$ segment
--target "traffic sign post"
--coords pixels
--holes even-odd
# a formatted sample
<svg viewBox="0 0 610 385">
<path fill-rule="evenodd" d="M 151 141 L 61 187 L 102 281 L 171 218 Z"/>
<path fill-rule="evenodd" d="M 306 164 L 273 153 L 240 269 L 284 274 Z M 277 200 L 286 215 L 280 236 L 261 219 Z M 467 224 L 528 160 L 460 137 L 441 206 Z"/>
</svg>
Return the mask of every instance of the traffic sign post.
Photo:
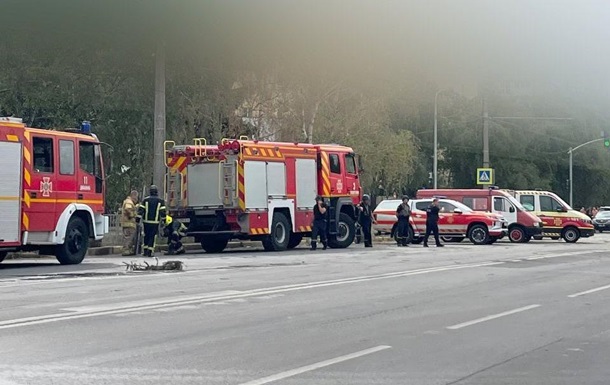
<svg viewBox="0 0 610 385">
<path fill-rule="evenodd" d="M 494 181 L 494 172 L 493 168 L 477 168 L 477 184 L 480 185 L 493 185 Z"/>
</svg>

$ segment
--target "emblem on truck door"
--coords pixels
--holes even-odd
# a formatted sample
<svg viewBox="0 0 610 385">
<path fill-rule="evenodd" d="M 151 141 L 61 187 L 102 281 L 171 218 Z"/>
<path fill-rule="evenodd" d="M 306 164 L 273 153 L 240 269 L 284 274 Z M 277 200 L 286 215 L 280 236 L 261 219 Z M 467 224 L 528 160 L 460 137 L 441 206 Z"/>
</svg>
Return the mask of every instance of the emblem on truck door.
<svg viewBox="0 0 610 385">
<path fill-rule="evenodd" d="M 43 179 L 40 183 L 40 193 L 41 191 L 43 197 L 49 197 L 51 192 L 52 192 L 52 182 L 50 181 L 50 177 L 43 177 Z"/>
</svg>

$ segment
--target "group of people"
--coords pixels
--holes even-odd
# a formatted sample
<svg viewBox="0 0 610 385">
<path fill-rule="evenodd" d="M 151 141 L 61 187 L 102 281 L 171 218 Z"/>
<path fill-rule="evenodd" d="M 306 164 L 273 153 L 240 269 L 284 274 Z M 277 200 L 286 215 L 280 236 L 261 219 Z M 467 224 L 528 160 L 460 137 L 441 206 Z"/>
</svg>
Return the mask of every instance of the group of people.
<svg viewBox="0 0 610 385">
<path fill-rule="evenodd" d="M 328 207 L 321 196 L 317 196 L 315 205 L 313 209 L 314 214 L 314 218 L 312 231 L 311 250 L 317 250 L 318 237 L 325 251 L 327 247 L 327 211 Z M 372 247 L 372 225 L 376 223 L 373 213 L 369 196 L 365 194 L 361 202 L 357 205 L 358 215 L 358 222 L 363 239 L 365 247 Z M 407 247 L 410 239 L 409 234 L 409 220 L 411 213 L 411 208 L 409 202 L 409 196 L 402 196 L 402 203 L 396 208 L 397 228 L 395 239 L 398 247 Z M 423 241 L 423 246 L 428 247 L 428 240 L 430 235 L 433 235 L 437 247 L 441 247 L 445 246 L 440 242 L 438 224 L 440 208 L 438 199 L 434 198 L 432 203 L 426 210 L 427 215 L 426 220 L 426 232 Z"/>
<path fill-rule="evenodd" d="M 178 220 L 174 220 L 171 216 L 167 214 L 164 200 L 158 196 L 158 190 L 157 186 L 153 185 L 149 187 L 149 196 L 139 202 L 139 193 L 135 190 L 131 191 L 130 195 L 122 203 L 121 223 L 124 239 L 122 256 L 133 256 L 138 254 L 138 249 L 141 245 L 144 257 L 153 257 L 156 245 L 156 236 L 158 235 L 160 224 L 162 227 L 162 235 L 168 239 L 168 250 L 165 255 L 183 254 L 185 250 L 181 240 L 186 234 L 187 227 L 183 223 Z M 139 241 L 142 234 L 143 240 Z"/>
<path fill-rule="evenodd" d="M 599 208 L 597 207 L 588 207 L 590 208 L 581 207 L 580 212 L 584 214 L 585 214 L 591 218 L 594 218 L 597 214 L 599 212 Z"/>
</svg>

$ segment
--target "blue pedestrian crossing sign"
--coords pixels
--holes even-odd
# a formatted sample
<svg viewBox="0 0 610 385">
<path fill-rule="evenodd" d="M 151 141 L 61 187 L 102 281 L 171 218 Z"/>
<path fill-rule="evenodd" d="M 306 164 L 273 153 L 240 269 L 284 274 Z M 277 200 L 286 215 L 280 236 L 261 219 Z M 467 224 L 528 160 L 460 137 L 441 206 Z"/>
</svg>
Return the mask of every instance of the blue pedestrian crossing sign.
<svg viewBox="0 0 610 385">
<path fill-rule="evenodd" d="M 477 168 L 477 184 L 480 185 L 492 185 L 494 182 L 494 170 L 491 168 Z"/>
</svg>

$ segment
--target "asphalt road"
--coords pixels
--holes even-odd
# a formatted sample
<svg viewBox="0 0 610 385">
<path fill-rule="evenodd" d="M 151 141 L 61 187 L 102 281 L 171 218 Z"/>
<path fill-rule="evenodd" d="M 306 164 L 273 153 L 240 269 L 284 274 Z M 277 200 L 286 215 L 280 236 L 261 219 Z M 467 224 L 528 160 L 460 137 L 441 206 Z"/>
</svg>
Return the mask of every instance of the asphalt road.
<svg viewBox="0 0 610 385">
<path fill-rule="evenodd" d="M 602 235 L 573 244 L 551 241 L 477 247 L 469 244 L 449 244 L 443 249 L 414 246 L 404 249 L 385 244 L 366 250 L 357 246 L 344 250 L 267 253 L 248 250 L 218 256 L 186 255 L 184 272 L 125 273 L 121 258 L 91 258 L 80 266 L 62 267 L 50 260 L 14 261 L 0 265 L 0 384 L 248 384 L 319 384 L 608 384 L 610 380 L 610 236 Z"/>
</svg>

